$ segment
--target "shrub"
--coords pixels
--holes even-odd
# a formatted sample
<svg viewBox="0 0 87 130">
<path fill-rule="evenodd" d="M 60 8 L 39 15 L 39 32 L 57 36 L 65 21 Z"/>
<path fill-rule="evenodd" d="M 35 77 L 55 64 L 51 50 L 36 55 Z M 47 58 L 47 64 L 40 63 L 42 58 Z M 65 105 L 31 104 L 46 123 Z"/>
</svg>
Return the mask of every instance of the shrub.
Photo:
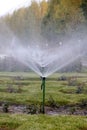
<svg viewBox="0 0 87 130">
<path fill-rule="evenodd" d="M 11 84 L 10 83 L 7 87 L 7 92 L 11 93 L 15 92 L 15 90 Z"/>
<path fill-rule="evenodd" d="M 51 106 L 49 107 L 55 108 L 53 107 L 58 107 L 58 105 L 55 100 L 54 100 L 52 96 L 50 96 L 48 102 L 48 104 Z"/>
<path fill-rule="evenodd" d="M 70 108 L 70 114 L 74 114 L 75 110 L 76 111 L 75 107 L 71 107 L 73 108 Z"/>
<path fill-rule="evenodd" d="M 66 81 L 67 79 L 67 77 L 66 76 L 62 76 L 57 79 L 60 81 Z"/>
<path fill-rule="evenodd" d="M 25 112 L 28 114 L 37 114 L 37 106 L 33 104 L 31 105 L 26 106 L 24 113 Z"/>
<path fill-rule="evenodd" d="M 75 77 L 73 78 L 68 78 L 68 86 L 76 86 L 78 83 Z"/>
<path fill-rule="evenodd" d="M 2 108 L 3 112 L 8 113 L 8 109 L 9 105 L 7 102 L 5 102 L 2 104 Z"/>
<path fill-rule="evenodd" d="M 85 108 L 83 107 L 87 107 L 87 99 L 83 99 L 82 101 L 81 99 L 80 107 Z"/>
<path fill-rule="evenodd" d="M 21 93 L 22 91 L 21 85 L 18 85 L 17 93 Z"/>
<path fill-rule="evenodd" d="M 80 83 L 77 87 L 76 93 L 79 94 L 81 94 L 83 91 L 83 83 Z"/>
</svg>

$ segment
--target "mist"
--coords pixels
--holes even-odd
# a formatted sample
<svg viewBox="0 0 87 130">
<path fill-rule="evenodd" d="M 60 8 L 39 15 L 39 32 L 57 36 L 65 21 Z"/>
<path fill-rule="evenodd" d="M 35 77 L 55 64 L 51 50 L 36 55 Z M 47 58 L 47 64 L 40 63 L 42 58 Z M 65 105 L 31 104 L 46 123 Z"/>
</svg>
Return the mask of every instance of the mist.
<svg viewBox="0 0 87 130">
<path fill-rule="evenodd" d="M 55 72 L 60 70 L 78 60 L 80 61 L 82 57 L 84 57 L 87 53 L 87 35 L 86 37 L 87 31 L 87 26 L 85 23 L 77 25 L 75 29 L 71 29 L 70 27 L 69 31 L 67 28 L 62 29 L 62 30 L 61 34 L 60 31 L 55 29 L 55 21 L 53 26 L 52 27 L 53 23 L 51 25 L 50 20 L 48 26 L 42 26 L 47 24 L 45 20 L 45 22 L 43 22 L 47 17 L 46 18 L 46 13 L 43 13 L 43 19 L 41 16 L 41 11 L 40 13 L 41 8 L 37 3 L 31 3 L 33 4 L 29 7 L 25 9 L 21 9 L 17 12 L 16 12 L 5 20 L 1 20 L 0 27 L 1 28 L 0 33 L 0 57 L 4 59 L 4 58 L 8 58 L 10 57 L 14 59 L 16 61 L 37 73 L 39 75 L 43 77 L 47 77 Z M 63 20 L 60 25 L 59 23 L 57 27 L 61 27 L 61 26 L 65 27 L 66 27 Z M 40 7 L 40 10 L 38 10 L 39 15 L 37 15 L 37 13 L 35 9 L 39 8 Z M 6 24 L 6 20 L 8 21 Z M 23 16 L 22 14 L 23 11 Z M 60 32 L 55 32 L 58 31 Z"/>
<path fill-rule="evenodd" d="M 28 67 L 30 68 L 39 75 L 43 77 L 46 77 L 59 70 L 65 67 L 70 64 L 79 59 L 85 55 L 87 50 L 87 40 L 85 32 L 81 33 L 82 29 L 81 31 L 73 34 L 73 36 L 67 39 L 67 37 L 62 41 L 55 43 L 51 44 L 46 41 L 43 37 L 41 42 L 40 39 L 37 38 L 37 42 L 36 43 L 32 40 L 33 41 L 28 41 L 28 44 L 26 45 L 22 43 L 21 45 L 21 40 L 16 37 L 17 36 L 11 35 L 10 36 L 11 37 L 9 40 L 9 36 L 7 37 L 4 38 L 5 41 L 5 43 L 10 43 L 8 44 L 0 44 L 1 46 L 0 50 L 1 54 L 5 55 L 7 57 L 12 57 L 16 60 Z M 75 36 L 82 36 L 80 37 L 73 37 Z M 0 42 L 3 38 L 4 37 L 1 37 Z M 9 29 L 7 30 L 11 32 Z M 0 43 L 2 43 L 1 41 Z"/>
</svg>

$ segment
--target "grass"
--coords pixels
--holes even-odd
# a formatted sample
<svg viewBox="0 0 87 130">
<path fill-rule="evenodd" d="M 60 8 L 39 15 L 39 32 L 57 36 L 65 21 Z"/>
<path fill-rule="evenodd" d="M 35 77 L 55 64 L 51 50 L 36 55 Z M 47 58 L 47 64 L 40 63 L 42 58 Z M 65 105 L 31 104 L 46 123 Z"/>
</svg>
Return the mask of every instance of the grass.
<svg viewBox="0 0 87 130">
<path fill-rule="evenodd" d="M 85 116 L 81 116 L 67 115 L 69 116 L 61 115 L 43 115 L 37 114 L 39 115 L 18 114 L 8 114 L 0 113 L 0 130 L 44 130 L 87 130 L 87 117 Z M 5 101 L 9 102 L 9 104 L 26 104 L 26 105 L 30 104 L 34 104 L 40 106 L 42 99 L 41 82 L 40 77 L 32 73 L 24 73 L 20 72 L 20 73 L 1 72 L 0 75 L 0 102 L 4 102 Z M 46 79 L 46 96 L 45 105 L 49 105 L 49 101 L 51 96 L 57 104 L 60 105 L 70 105 L 72 104 L 77 105 L 75 104 L 80 103 L 83 101 L 87 101 L 87 74 L 85 73 L 65 73 L 61 74 L 55 73 L 55 74 L 51 76 Z M 11 93 L 7 91 L 8 87 L 15 88 L 13 89 L 18 90 L 18 88 L 20 85 L 21 92 L 13 92 Z M 83 90 L 81 93 L 77 94 L 76 92 L 79 84 L 83 84 Z M 69 85 L 69 83 L 68 83 L 70 79 L 73 79 L 73 76 L 76 80 L 76 83 L 73 87 L 73 84 Z M 68 80 L 62 81 L 64 80 L 58 80 L 58 78 L 62 76 L 63 75 L 65 75 L 66 76 Z M 20 76 L 21 78 L 21 79 L 19 78 Z"/>
<path fill-rule="evenodd" d="M 48 130 L 87 130 L 87 117 L 75 116 L 57 116 L 41 115 L 19 115 L 15 114 L 11 115 L 7 114 L 0 114 L 0 128 L 5 128 L 5 130 L 8 130 L 6 129 L 11 130 L 45 130 L 43 129 Z"/>
<path fill-rule="evenodd" d="M 31 103 L 35 104 L 40 105 L 42 101 L 42 96 L 41 85 L 41 81 L 39 77 L 37 76 L 33 77 L 35 74 L 32 73 L 30 78 L 30 74 L 24 73 L 9 73 L 4 74 L 0 73 L 0 101 L 8 101 L 9 103 L 22 104 L 31 104 Z M 76 80 L 77 80 L 76 82 L 82 83 L 87 81 L 87 79 L 86 74 L 82 73 L 76 74 L 78 73 L 67 73 L 66 75 L 64 74 L 57 74 L 57 73 L 47 78 L 46 85 L 46 99 L 45 104 L 48 105 L 48 102 L 51 95 L 55 101 L 60 105 L 74 104 L 78 103 L 83 99 L 87 99 L 87 83 L 85 83 L 84 88 L 84 92 L 79 94 L 76 93 L 77 88 L 78 84 L 77 84 L 74 86 L 71 85 L 70 87 L 68 84 L 68 80 L 64 81 L 58 81 L 58 77 L 61 77 L 61 75 L 65 75 L 67 77 L 72 77 L 77 76 Z M 21 92 L 18 93 L 16 92 L 11 93 L 7 92 L 8 87 L 10 87 L 16 90 L 20 87 L 21 91 Z M 20 76 L 20 74 L 21 74 L 22 79 L 20 79 L 14 78 Z"/>
</svg>

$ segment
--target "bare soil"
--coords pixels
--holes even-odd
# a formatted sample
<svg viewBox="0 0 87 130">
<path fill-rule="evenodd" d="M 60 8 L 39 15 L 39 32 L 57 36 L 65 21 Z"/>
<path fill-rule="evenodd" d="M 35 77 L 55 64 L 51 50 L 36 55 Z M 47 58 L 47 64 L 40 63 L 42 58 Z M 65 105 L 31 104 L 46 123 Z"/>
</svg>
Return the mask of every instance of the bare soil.
<svg viewBox="0 0 87 130">
<path fill-rule="evenodd" d="M 55 107 L 45 106 L 45 114 L 54 115 L 83 115 L 81 116 L 87 115 L 87 106 L 84 106 L 76 105 L 74 106 L 65 106 Z M 26 106 L 24 105 L 9 105 L 8 109 L 8 113 L 12 113 L 10 114 L 17 113 L 18 114 L 27 113 L 26 110 Z M 0 104 L 0 113 L 4 113 L 3 108 L 2 104 L 1 106 Z M 40 114 L 40 110 L 38 109 L 36 113 L 36 114 Z M 1 129 L 3 130 L 5 128 Z"/>
</svg>

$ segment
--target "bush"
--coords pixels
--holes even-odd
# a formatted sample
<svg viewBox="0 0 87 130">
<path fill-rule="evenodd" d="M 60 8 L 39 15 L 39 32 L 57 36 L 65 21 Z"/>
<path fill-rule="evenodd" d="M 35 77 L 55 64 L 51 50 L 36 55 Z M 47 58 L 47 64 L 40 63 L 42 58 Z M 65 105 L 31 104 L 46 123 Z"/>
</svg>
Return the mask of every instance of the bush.
<svg viewBox="0 0 87 130">
<path fill-rule="evenodd" d="M 31 105 L 26 106 L 25 111 L 24 112 L 28 114 L 37 114 L 37 106 L 33 104 Z"/>
<path fill-rule="evenodd" d="M 87 107 L 87 99 L 83 99 L 80 104 L 80 107 L 85 108 L 83 107 Z"/>
<path fill-rule="evenodd" d="M 75 107 L 72 107 L 70 110 L 70 114 L 74 114 L 75 110 L 76 111 Z"/>
<path fill-rule="evenodd" d="M 76 93 L 79 94 L 81 94 L 83 91 L 83 83 L 80 83 L 77 87 Z"/>
<path fill-rule="evenodd" d="M 62 76 L 57 79 L 60 81 L 66 81 L 67 79 L 67 77 L 66 76 Z"/>
<path fill-rule="evenodd" d="M 11 84 L 10 83 L 7 87 L 7 92 L 11 93 L 15 92 L 15 90 Z"/>
<path fill-rule="evenodd" d="M 78 83 L 75 77 L 71 78 L 68 78 L 68 85 L 71 86 L 76 86 Z"/>
<path fill-rule="evenodd" d="M 2 108 L 3 112 L 8 113 L 8 109 L 9 105 L 7 102 L 5 102 L 2 104 Z"/>
<path fill-rule="evenodd" d="M 51 106 L 49 107 L 55 108 L 53 107 L 58 107 L 58 105 L 55 101 L 52 96 L 50 96 L 48 102 L 48 104 Z"/>
</svg>

